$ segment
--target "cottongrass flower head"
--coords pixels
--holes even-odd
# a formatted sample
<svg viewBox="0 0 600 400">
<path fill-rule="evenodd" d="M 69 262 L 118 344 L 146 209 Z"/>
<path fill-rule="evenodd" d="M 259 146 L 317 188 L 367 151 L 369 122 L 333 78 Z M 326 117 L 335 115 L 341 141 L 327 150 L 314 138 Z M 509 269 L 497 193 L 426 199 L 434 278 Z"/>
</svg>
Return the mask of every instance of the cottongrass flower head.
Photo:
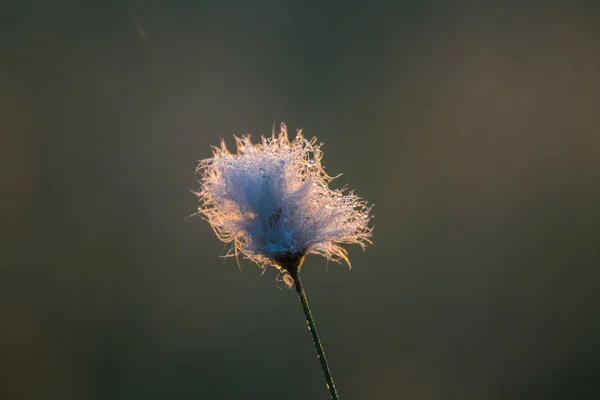
<svg viewBox="0 0 600 400">
<path fill-rule="evenodd" d="M 321 164 L 322 152 L 315 138 L 307 141 L 299 130 L 293 142 L 288 139 L 286 126 L 282 124 L 279 132 L 268 138 L 262 137 L 259 144 L 253 144 L 248 136 L 236 138 L 237 154 L 229 152 L 224 142 L 213 150 L 213 157 L 200 162 L 197 171 L 202 173 L 200 190 L 196 193 L 200 201 L 198 213 L 204 216 L 222 241 L 233 244 L 232 255 L 240 253 L 262 266 L 272 265 L 279 268 L 287 285 L 294 286 L 299 297 L 332 400 L 339 399 L 299 274 L 304 258 L 307 254 L 318 254 L 334 261 L 345 261 L 350 265 L 347 252 L 341 245 L 346 244 L 358 244 L 364 247 L 370 240 L 372 228 L 368 227 L 370 210 L 365 201 L 352 193 L 329 188 L 329 183 L 334 179 L 325 172 Z"/>
<path fill-rule="evenodd" d="M 370 207 L 360 198 L 351 192 L 329 188 L 329 183 L 335 178 L 328 175 L 321 164 L 322 151 L 315 138 L 307 141 L 299 130 L 294 140 L 289 140 L 286 126 L 282 124 L 278 133 L 273 132 L 272 137 L 262 137 L 260 144 L 253 144 L 249 136 L 236 137 L 237 154 L 229 152 L 224 141 L 213 149 L 213 157 L 200 162 L 197 171 L 202 173 L 200 190 L 196 193 L 200 201 L 199 211 L 210 223 L 220 240 L 233 244 L 231 255 L 240 253 L 262 266 L 272 265 L 280 269 L 287 284 L 291 286 L 290 269 L 299 268 L 305 255 L 318 254 L 337 262 L 344 261 L 350 266 L 348 255 L 342 244 L 358 244 L 363 247 L 370 242 L 371 230 L 368 226 Z"/>
</svg>

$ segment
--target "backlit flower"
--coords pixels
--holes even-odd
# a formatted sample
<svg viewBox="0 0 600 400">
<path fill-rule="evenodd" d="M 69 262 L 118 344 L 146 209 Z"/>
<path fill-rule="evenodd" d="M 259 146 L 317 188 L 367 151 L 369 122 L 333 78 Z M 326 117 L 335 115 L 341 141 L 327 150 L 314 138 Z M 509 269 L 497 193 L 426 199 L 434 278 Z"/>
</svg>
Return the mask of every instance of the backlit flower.
<svg viewBox="0 0 600 400">
<path fill-rule="evenodd" d="M 197 194 L 200 201 L 199 211 L 211 225 L 220 240 L 233 243 L 233 254 L 241 253 L 261 266 L 272 265 L 278 267 L 285 274 L 294 268 L 299 269 L 305 254 L 318 254 L 337 262 L 344 260 L 350 265 L 347 252 L 341 244 L 358 244 L 364 247 L 368 243 L 372 228 L 368 227 L 370 209 L 362 199 L 350 192 L 328 188 L 333 178 L 326 174 L 321 164 L 322 152 L 314 137 L 310 142 L 299 131 L 292 142 L 288 138 L 286 126 L 282 124 L 279 134 L 274 132 L 271 137 L 262 139 L 260 144 L 253 144 L 248 136 L 236 138 L 237 154 L 230 153 L 223 142 L 213 150 L 213 157 L 200 162 L 198 170 L 201 174 L 201 187 Z"/>
</svg>

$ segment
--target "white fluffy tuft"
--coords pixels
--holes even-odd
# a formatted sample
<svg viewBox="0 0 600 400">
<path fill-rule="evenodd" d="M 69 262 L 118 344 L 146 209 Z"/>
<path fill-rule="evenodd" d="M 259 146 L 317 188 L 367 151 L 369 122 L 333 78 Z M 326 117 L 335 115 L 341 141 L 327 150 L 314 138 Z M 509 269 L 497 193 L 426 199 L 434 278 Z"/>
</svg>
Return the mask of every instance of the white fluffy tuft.
<svg viewBox="0 0 600 400">
<path fill-rule="evenodd" d="M 350 265 L 347 252 L 340 244 L 359 244 L 364 248 L 371 235 L 372 228 L 368 227 L 370 209 L 362 199 L 352 193 L 344 194 L 342 190 L 333 190 L 328 187 L 333 178 L 326 174 L 321 164 L 322 153 L 316 139 L 306 140 L 299 130 L 293 142 L 288 139 L 286 126 L 282 123 L 279 133 L 262 139 L 260 144 L 253 145 L 249 136 L 235 137 L 237 145 L 237 154 L 230 153 L 222 140 L 220 148 L 214 148 L 213 157 L 201 161 L 197 170 L 202 172 L 200 191 L 196 193 L 200 200 L 199 213 L 204 215 L 220 239 L 225 242 L 233 242 L 235 255 L 239 252 L 260 265 L 277 265 L 276 259 L 287 254 L 318 254 L 337 262 L 344 260 Z"/>
</svg>

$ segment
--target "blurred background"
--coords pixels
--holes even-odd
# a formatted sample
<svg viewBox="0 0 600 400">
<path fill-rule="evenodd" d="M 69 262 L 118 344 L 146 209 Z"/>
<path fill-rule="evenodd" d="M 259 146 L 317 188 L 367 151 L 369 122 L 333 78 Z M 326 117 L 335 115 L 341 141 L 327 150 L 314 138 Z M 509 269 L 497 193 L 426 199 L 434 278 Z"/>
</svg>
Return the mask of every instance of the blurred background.
<svg viewBox="0 0 600 400">
<path fill-rule="evenodd" d="M 210 145 L 241 133 L 268 134 L 281 120 L 324 142 L 324 164 L 330 174 L 344 173 L 336 187 L 346 184 L 374 205 L 374 244 L 365 251 L 350 247 L 352 269 L 309 256 L 301 273 L 342 399 L 595 399 L 600 397 L 600 245 L 600 8 L 592 2 L 318 1 L 12 1 L 2 3 L 0 14 L 0 221 L 0 399 L 327 399 L 324 381 L 295 291 L 280 288 L 273 268 L 264 273 L 253 264 L 218 257 L 226 251 L 205 221 L 189 217 L 196 209 L 194 170 L 199 159 L 211 156 Z"/>
</svg>

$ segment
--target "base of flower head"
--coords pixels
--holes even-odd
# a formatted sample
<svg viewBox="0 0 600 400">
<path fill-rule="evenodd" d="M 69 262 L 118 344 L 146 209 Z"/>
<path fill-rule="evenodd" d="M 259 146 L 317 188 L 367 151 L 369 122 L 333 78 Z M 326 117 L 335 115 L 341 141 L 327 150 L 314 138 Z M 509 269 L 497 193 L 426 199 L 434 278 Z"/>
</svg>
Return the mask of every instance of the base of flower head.
<svg viewBox="0 0 600 400">
<path fill-rule="evenodd" d="M 281 272 L 281 278 L 286 285 L 291 288 L 294 284 L 294 281 L 292 275 L 298 273 L 301 269 L 306 253 L 284 253 L 273 258 L 275 265 Z"/>
<path fill-rule="evenodd" d="M 276 265 L 280 270 L 290 272 L 288 273 L 296 272 L 300 272 L 306 253 L 297 253 L 293 254 L 289 253 L 284 253 L 275 257 L 274 258 Z"/>
</svg>

